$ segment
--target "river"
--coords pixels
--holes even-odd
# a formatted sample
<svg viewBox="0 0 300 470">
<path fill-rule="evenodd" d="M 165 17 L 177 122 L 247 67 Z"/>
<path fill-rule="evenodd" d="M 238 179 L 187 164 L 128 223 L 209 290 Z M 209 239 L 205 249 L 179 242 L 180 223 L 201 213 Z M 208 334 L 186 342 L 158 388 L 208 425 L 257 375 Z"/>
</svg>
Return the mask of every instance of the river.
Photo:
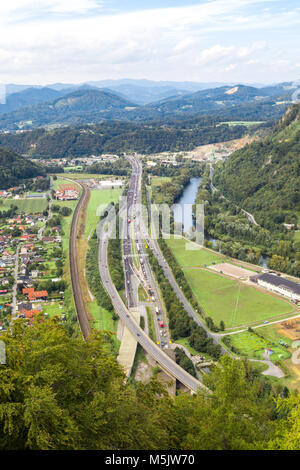
<svg viewBox="0 0 300 470">
<path fill-rule="evenodd" d="M 185 187 L 182 194 L 180 198 L 176 203 L 176 205 L 173 211 L 174 219 L 174 223 L 183 223 L 183 231 L 187 233 L 194 225 L 193 217 L 192 212 L 192 205 L 194 204 L 200 183 L 202 179 L 199 177 L 193 177 Z"/>
</svg>

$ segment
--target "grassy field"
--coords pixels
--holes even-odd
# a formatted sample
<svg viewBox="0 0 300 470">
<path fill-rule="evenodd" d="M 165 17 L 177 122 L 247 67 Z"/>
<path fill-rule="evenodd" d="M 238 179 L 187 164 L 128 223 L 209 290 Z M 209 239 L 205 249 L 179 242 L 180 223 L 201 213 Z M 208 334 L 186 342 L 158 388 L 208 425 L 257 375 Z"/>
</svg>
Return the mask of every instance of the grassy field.
<svg viewBox="0 0 300 470">
<path fill-rule="evenodd" d="M 97 215 L 97 208 L 102 204 L 106 206 L 111 202 L 117 203 L 122 192 L 122 190 L 118 189 L 104 189 L 100 190 L 91 190 L 91 195 L 86 214 L 85 231 L 85 235 L 88 239 L 89 234 L 95 229 L 99 220 L 99 215 Z"/>
<path fill-rule="evenodd" d="M 263 336 L 267 340 L 274 342 L 278 345 L 280 340 L 281 340 L 289 346 L 288 350 L 291 354 L 296 350 L 292 348 L 293 341 L 300 339 L 300 333 L 299 335 L 300 325 L 300 318 L 286 322 L 268 325 L 258 329 L 259 334 Z M 283 384 L 288 386 L 289 388 L 296 389 L 300 390 L 300 369 L 299 365 L 294 364 L 291 358 L 281 360 L 281 362 L 285 368 L 286 376 L 281 380 Z M 285 327 L 285 325 L 289 325 L 289 328 Z"/>
<path fill-rule="evenodd" d="M 246 356 L 250 358 L 257 358 L 263 360 L 264 358 L 263 354 L 266 348 L 273 349 L 271 350 L 275 352 L 270 356 L 271 361 L 276 361 L 286 359 L 290 357 L 290 354 L 285 347 L 279 345 L 266 338 L 258 336 L 257 334 L 247 331 L 244 332 L 229 336 L 231 337 L 231 345 L 238 349 L 241 354 Z"/>
<path fill-rule="evenodd" d="M 171 249 L 176 259 L 182 268 L 187 279 L 199 303 L 207 315 L 211 317 L 217 325 L 222 319 L 225 323 L 226 328 L 232 328 L 261 321 L 265 321 L 278 316 L 292 313 L 294 306 L 282 300 L 259 291 L 253 287 L 246 286 L 233 279 L 226 278 L 212 272 L 197 268 L 208 266 L 214 263 L 219 263 L 231 260 L 225 258 L 214 252 L 203 249 L 190 250 L 186 248 L 196 246 L 183 239 L 177 239 L 172 238 L 165 241 Z"/>
<path fill-rule="evenodd" d="M 46 198 L 32 198 L 28 199 L 11 199 L 3 200 L 0 204 L 0 210 L 6 210 L 10 209 L 10 206 L 13 205 L 18 207 L 18 212 L 22 212 L 23 211 L 27 213 L 27 214 L 34 213 L 42 213 L 48 206 L 48 202 Z"/>
<path fill-rule="evenodd" d="M 164 201 L 164 195 L 162 191 L 162 185 L 171 181 L 173 179 L 170 177 L 152 177 L 151 180 L 151 186 L 152 194 L 154 198 L 154 201 L 158 204 Z"/>
<path fill-rule="evenodd" d="M 241 325 L 245 325 L 267 320 L 286 314 L 292 313 L 294 309 L 293 305 L 270 295 L 262 293 L 253 287 L 249 287 L 234 280 L 229 279 L 202 269 L 184 269 L 184 273 L 199 303 L 204 310 L 207 316 L 209 316 L 218 324 L 222 319 L 225 323 L 226 328 L 232 328 Z"/>
<path fill-rule="evenodd" d="M 231 121 L 229 122 L 222 122 L 217 125 L 218 126 L 225 124 L 226 124 L 231 127 L 240 125 L 244 126 L 249 127 L 256 125 L 262 124 L 266 121 Z"/>
<path fill-rule="evenodd" d="M 156 342 L 156 338 L 155 329 L 154 320 L 151 308 L 148 306 L 146 306 L 147 317 L 148 321 L 149 335 L 151 339 L 155 342 Z"/>
<path fill-rule="evenodd" d="M 221 263 L 227 259 L 217 254 L 210 251 L 205 250 L 204 248 L 200 249 L 195 249 L 195 244 L 188 242 L 182 238 L 178 239 L 170 238 L 169 240 L 165 240 L 167 244 L 172 251 L 177 261 L 181 267 L 185 267 L 190 266 L 192 267 L 210 265 L 213 263 Z"/>
<path fill-rule="evenodd" d="M 96 174 L 80 173 L 72 172 L 69 174 L 68 172 L 67 176 L 68 178 L 76 180 L 77 179 L 95 179 L 100 180 L 110 178 L 114 175 L 106 175 Z"/>
</svg>

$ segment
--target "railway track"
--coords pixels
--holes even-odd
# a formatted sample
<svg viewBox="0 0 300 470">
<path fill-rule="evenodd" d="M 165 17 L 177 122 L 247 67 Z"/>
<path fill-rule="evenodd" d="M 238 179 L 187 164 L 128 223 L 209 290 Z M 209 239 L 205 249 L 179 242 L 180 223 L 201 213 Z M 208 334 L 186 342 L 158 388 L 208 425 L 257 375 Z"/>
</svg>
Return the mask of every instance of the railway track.
<svg viewBox="0 0 300 470">
<path fill-rule="evenodd" d="M 88 320 L 88 316 L 85 307 L 82 295 L 79 276 L 78 270 L 78 266 L 76 252 L 76 247 L 77 233 L 78 223 L 80 212 L 82 208 L 85 204 L 88 197 L 89 192 L 85 185 L 78 183 L 81 186 L 82 192 L 80 199 L 75 209 L 73 217 L 70 231 L 69 250 L 69 261 L 72 287 L 77 316 L 81 331 L 84 338 L 88 339 L 90 332 L 90 328 Z"/>
</svg>

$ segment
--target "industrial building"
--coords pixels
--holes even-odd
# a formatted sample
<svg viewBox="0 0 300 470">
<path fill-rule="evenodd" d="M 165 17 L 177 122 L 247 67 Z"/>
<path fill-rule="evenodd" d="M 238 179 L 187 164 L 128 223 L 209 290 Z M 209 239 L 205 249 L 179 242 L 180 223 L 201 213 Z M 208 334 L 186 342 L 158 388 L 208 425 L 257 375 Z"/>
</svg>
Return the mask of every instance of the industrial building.
<svg viewBox="0 0 300 470">
<path fill-rule="evenodd" d="M 287 279 L 276 274 L 265 273 L 260 275 L 251 277 L 250 280 L 267 289 L 273 292 L 277 293 L 286 297 L 296 302 L 300 302 L 300 284 L 293 281 Z"/>
</svg>

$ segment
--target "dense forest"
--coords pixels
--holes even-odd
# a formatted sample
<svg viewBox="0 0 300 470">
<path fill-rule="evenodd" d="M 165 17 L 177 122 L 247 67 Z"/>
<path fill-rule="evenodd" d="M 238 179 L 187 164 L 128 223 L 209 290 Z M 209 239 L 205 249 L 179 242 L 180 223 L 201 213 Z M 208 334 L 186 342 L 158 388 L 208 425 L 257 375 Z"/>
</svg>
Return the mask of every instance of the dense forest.
<svg viewBox="0 0 300 470">
<path fill-rule="evenodd" d="M 210 374 L 205 374 L 203 380 L 206 387 L 194 395 L 181 394 L 173 398 L 169 397 L 162 385 L 153 379 L 147 384 L 131 382 L 124 383 L 124 373 L 107 346 L 105 337 L 98 332 L 94 332 L 87 343 L 80 337 L 70 336 L 66 328 L 58 318 L 46 319 L 39 315 L 29 329 L 25 319 L 16 319 L 1 338 L 6 343 L 6 365 L 0 365 L 0 449 L 5 450 L 18 450 L 27 449 L 38 450 L 73 449 L 136 450 L 140 449 L 157 450 L 181 450 L 207 449 L 212 450 L 299 449 L 300 405 L 300 395 L 290 394 L 286 388 L 269 382 L 257 372 L 247 360 L 234 360 L 227 356 L 222 357 Z"/>
<path fill-rule="evenodd" d="M 198 191 L 195 203 L 205 203 L 205 228 L 206 238 L 212 238 L 216 239 L 216 246 L 213 246 L 212 242 L 207 240 L 205 242 L 206 246 L 218 250 L 225 255 L 251 263 L 260 265 L 262 261 L 262 255 L 266 260 L 267 266 L 272 269 L 299 277 L 300 277 L 300 241 L 294 238 L 295 230 L 287 230 L 282 223 L 285 219 L 280 219 L 280 213 L 278 210 L 278 219 L 265 216 L 264 223 L 265 226 L 255 225 L 251 223 L 246 215 L 241 209 L 240 203 L 235 201 L 229 197 L 224 197 L 220 191 L 212 191 L 209 176 L 209 168 L 207 167 L 203 175 Z M 294 217 L 290 215 L 287 220 L 293 221 Z"/>
<path fill-rule="evenodd" d="M 10 151 L 5 148 L 0 148 L 0 189 L 7 189 L 13 186 L 19 185 L 21 183 L 26 179 L 32 178 L 41 175 L 45 175 L 45 170 L 41 166 Z"/>
<path fill-rule="evenodd" d="M 214 183 L 224 194 L 244 208 L 253 213 L 260 224 L 273 230 L 275 224 L 296 222 L 300 212 L 300 104 L 291 107 L 276 126 L 271 134 L 260 142 L 255 142 L 232 154 L 225 164 L 218 167 L 215 172 Z"/>
<path fill-rule="evenodd" d="M 28 156 L 46 158 L 60 158 L 99 155 L 105 153 L 120 153 L 134 151 L 145 154 L 169 151 L 191 150 L 197 146 L 212 143 L 226 141 L 242 137 L 249 131 L 245 125 L 230 126 L 226 124 L 220 124 L 219 119 L 211 117 L 193 119 L 140 124 L 119 122 L 103 122 L 94 126 L 72 127 L 65 127 L 49 131 L 41 129 L 15 134 L 0 134 L 0 145 L 5 146 L 11 150 Z"/>
</svg>

